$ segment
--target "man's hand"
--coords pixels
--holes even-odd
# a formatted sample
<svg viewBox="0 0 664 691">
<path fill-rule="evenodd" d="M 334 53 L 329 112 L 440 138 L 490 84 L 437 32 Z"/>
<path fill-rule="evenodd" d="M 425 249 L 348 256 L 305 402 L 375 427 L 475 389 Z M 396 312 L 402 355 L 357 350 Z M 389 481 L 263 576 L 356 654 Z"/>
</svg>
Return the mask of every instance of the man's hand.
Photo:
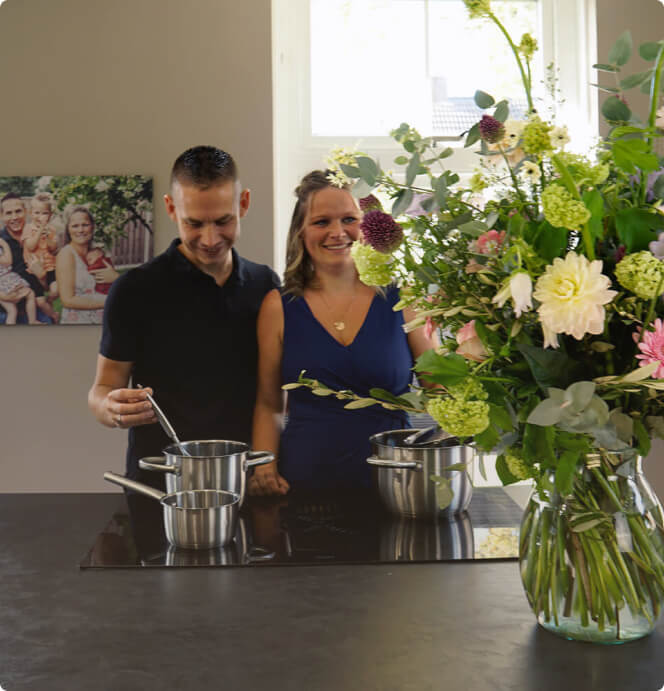
<svg viewBox="0 0 664 691">
<path fill-rule="evenodd" d="M 278 473 L 276 461 L 269 463 L 254 467 L 254 472 L 249 481 L 248 488 L 249 494 L 258 496 L 275 495 L 284 495 L 289 491 L 290 487 L 287 481 Z"/>
<path fill-rule="evenodd" d="M 147 398 L 147 394 L 152 394 L 152 389 L 148 388 L 142 389 L 120 388 L 109 391 L 103 399 L 101 407 L 101 420 L 106 426 L 125 429 L 130 427 L 151 424 L 158 422 L 151 405 Z"/>
</svg>

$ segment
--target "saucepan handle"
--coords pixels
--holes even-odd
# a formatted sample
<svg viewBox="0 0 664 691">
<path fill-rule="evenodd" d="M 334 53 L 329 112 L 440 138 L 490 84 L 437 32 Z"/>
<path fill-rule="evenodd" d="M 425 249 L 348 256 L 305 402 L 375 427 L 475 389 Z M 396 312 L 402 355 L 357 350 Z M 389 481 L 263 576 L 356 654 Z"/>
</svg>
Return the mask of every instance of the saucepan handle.
<svg viewBox="0 0 664 691">
<path fill-rule="evenodd" d="M 153 498 L 153 499 L 160 500 L 167 494 L 152 487 L 148 486 L 112 472 L 105 472 L 103 477 L 107 481 L 138 492 Z"/>
<path fill-rule="evenodd" d="M 245 472 L 252 467 L 269 463 L 274 461 L 274 453 L 263 451 L 251 451 L 247 453 L 247 457 L 243 465 L 243 469 Z"/>
<path fill-rule="evenodd" d="M 398 461 L 372 456 L 366 459 L 369 464 L 374 466 L 391 468 L 396 469 L 422 470 L 422 464 L 414 461 Z"/>
<path fill-rule="evenodd" d="M 146 470 L 152 470 L 165 473 L 176 473 L 176 467 L 166 465 L 166 459 L 162 456 L 154 457 L 145 457 L 138 460 L 139 468 Z"/>
</svg>

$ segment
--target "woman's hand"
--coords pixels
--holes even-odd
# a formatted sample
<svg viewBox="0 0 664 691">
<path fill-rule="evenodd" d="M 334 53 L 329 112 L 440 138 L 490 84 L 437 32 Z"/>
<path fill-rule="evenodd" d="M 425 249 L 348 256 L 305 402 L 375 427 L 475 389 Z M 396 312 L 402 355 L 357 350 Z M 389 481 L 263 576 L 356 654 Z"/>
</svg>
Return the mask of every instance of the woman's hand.
<svg viewBox="0 0 664 691">
<path fill-rule="evenodd" d="M 258 496 L 275 495 L 284 495 L 289 491 L 290 487 L 287 481 L 278 473 L 276 461 L 269 463 L 254 467 L 254 472 L 249 481 L 248 488 L 249 494 Z"/>
<path fill-rule="evenodd" d="M 97 283 L 111 283 L 116 280 L 119 275 L 117 271 L 104 260 L 106 264 L 105 268 L 91 270 L 89 272 L 94 278 Z"/>
</svg>

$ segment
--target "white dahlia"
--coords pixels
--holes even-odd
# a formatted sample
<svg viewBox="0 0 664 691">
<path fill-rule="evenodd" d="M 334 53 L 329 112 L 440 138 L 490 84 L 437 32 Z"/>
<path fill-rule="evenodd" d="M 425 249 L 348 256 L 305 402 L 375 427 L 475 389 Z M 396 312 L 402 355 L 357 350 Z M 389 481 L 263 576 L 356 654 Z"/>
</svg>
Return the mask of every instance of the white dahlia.
<svg viewBox="0 0 664 691">
<path fill-rule="evenodd" d="M 604 305 L 610 302 L 617 293 L 610 289 L 610 279 L 602 273 L 602 264 L 600 260 L 590 261 L 584 256 L 570 250 L 564 259 L 555 258 L 552 265 L 547 266 L 545 273 L 538 279 L 533 296 L 541 303 L 538 311 L 545 335 L 545 346 L 555 346 L 553 335 L 561 333 L 571 335 L 579 341 L 586 333 L 599 334 L 604 330 L 605 312 Z"/>
</svg>

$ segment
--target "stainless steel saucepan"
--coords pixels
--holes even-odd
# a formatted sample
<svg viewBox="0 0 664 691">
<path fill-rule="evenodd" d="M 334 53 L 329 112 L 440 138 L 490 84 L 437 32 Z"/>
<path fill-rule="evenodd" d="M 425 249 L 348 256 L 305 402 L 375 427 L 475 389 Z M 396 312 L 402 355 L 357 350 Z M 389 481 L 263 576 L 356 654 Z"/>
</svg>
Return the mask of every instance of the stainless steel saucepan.
<svg viewBox="0 0 664 691">
<path fill-rule="evenodd" d="M 163 507 L 164 529 L 168 542 L 175 547 L 189 549 L 207 549 L 225 546 L 232 541 L 236 533 L 239 508 L 239 495 L 231 492 L 211 489 L 166 493 L 112 472 L 105 472 L 104 479 L 115 484 L 137 491 L 160 501 Z"/>
<path fill-rule="evenodd" d="M 472 497 L 472 483 L 465 469 L 449 469 L 453 467 L 468 467 L 474 456 L 474 449 L 470 446 L 461 444 L 453 437 L 420 446 L 405 445 L 405 439 L 412 434 L 412 429 L 384 431 L 369 438 L 373 455 L 366 460 L 374 469 L 374 478 L 381 500 L 387 509 L 395 514 L 415 518 L 431 518 L 458 513 L 467 509 Z M 453 495 L 450 504 L 441 509 L 440 478 L 448 483 Z"/>
<path fill-rule="evenodd" d="M 249 451 L 249 445 L 241 442 L 224 440 L 183 441 L 179 445 L 172 445 L 165 448 L 162 456 L 146 457 L 139 460 L 139 467 L 146 470 L 161 472 L 166 474 L 166 488 L 168 492 L 203 489 L 216 489 L 237 493 L 240 497 L 240 506 L 244 500 L 248 471 L 253 467 L 274 461 L 274 455 L 266 451 Z"/>
</svg>

